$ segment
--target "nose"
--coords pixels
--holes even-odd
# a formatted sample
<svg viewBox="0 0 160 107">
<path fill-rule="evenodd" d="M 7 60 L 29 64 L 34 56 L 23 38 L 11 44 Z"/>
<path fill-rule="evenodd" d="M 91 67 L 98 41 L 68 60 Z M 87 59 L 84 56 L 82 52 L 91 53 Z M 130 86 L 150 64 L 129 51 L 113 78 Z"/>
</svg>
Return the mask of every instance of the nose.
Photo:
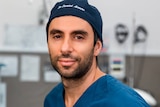
<svg viewBox="0 0 160 107">
<path fill-rule="evenodd" d="M 71 39 L 70 41 L 70 37 L 69 39 L 68 37 L 64 39 L 61 47 L 61 51 L 63 54 L 67 54 L 72 52 L 73 50 L 73 46 L 72 48 L 73 45 Z"/>
</svg>

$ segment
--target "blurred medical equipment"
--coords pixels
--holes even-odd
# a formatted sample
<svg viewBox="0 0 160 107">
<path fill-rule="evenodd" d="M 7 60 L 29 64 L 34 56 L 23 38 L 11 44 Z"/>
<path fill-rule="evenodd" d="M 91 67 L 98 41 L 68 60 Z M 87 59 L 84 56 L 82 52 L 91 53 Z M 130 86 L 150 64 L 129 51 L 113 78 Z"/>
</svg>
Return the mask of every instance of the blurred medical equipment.
<svg viewBox="0 0 160 107">
<path fill-rule="evenodd" d="M 1 63 L 0 64 L 0 84 L 2 81 L 2 77 L 1 73 L 2 71 L 2 67 L 7 66 L 5 64 Z"/>
<path fill-rule="evenodd" d="M 134 82 L 135 72 L 134 66 L 135 68 L 135 57 L 134 53 L 135 45 L 138 43 L 145 42 L 147 38 L 148 34 L 148 33 L 144 26 L 140 25 L 142 26 L 138 26 L 136 29 L 136 25 L 135 22 L 136 24 L 135 14 L 133 14 L 133 34 L 132 32 L 133 36 L 132 48 L 131 59 L 131 63 L 130 61 L 131 66 L 130 70 L 129 74 L 130 72 L 129 79 L 129 86 L 133 87 L 134 90 L 141 95 L 148 104 L 153 107 L 157 105 L 157 102 L 155 98 L 149 93 L 144 90 L 136 88 L 135 88 L 134 84 L 135 86 Z M 142 72 L 141 70 L 140 72 Z"/>
<path fill-rule="evenodd" d="M 6 83 L 3 83 L 2 81 L 2 77 L 1 73 L 2 71 L 2 67 L 7 66 L 5 64 L 1 63 L 0 64 L 0 107 L 6 107 L 6 93 L 7 91 L 6 90 L 7 86 L 6 88 Z"/>
<path fill-rule="evenodd" d="M 140 89 L 134 88 L 134 90 L 142 96 L 149 105 L 153 107 L 157 105 L 157 101 L 155 99 L 150 93 Z"/>
</svg>

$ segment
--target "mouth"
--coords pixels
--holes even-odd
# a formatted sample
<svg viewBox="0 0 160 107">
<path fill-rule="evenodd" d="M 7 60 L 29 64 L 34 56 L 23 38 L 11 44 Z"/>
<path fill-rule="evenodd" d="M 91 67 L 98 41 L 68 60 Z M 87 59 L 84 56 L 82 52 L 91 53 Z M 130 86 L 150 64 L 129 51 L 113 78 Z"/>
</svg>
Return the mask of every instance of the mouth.
<svg viewBox="0 0 160 107">
<path fill-rule="evenodd" d="M 57 61 L 63 66 L 68 67 L 74 65 L 76 61 L 76 59 L 66 58 L 62 58 Z"/>
</svg>

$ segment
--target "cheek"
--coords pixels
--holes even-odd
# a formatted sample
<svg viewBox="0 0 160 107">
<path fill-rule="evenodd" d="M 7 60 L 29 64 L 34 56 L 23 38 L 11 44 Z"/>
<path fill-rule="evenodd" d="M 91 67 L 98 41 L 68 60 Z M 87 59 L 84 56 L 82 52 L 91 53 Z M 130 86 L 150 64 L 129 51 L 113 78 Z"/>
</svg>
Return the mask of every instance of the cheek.
<svg viewBox="0 0 160 107">
<path fill-rule="evenodd" d="M 91 55 L 91 51 L 93 55 L 93 46 L 91 47 L 92 46 L 88 47 L 84 46 L 83 47 L 79 47 L 76 49 L 76 53 L 80 55 L 78 56 L 81 56 L 81 58 L 86 59 L 87 58 L 90 53 Z"/>
<path fill-rule="evenodd" d="M 59 46 L 58 45 L 52 38 L 53 37 L 48 37 L 48 48 L 51 50 L 55 49 Z"/>
<path fill-rule="evenodd" d="M 74 47 L 74 51 L 75 50 L 80 53 L 84 54 L 85 53 L 91 49 L 92 48 L 84 45 L 78 45 Z"/>
<path fill-rule="evenodd" d="M 57 48 L 56 46 L 49 43 L 48 44 L 48 48 L 49 54 L 54 55 L 58 53 Z"/>
</svg>

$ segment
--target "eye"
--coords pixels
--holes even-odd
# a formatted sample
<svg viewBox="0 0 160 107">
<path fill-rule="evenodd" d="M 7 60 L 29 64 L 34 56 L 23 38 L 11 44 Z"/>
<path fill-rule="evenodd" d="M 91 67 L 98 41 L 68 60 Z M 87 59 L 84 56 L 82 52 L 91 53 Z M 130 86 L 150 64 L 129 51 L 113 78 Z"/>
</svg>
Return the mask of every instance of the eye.
<svg viewBox="0 0 160 107">
<path fill-rule="evenodd" d="M 82 30 L 76 30 L 71 34 L 73 34 L 73 38 L 76 40 L 82 40 L 86 39 L 86 37 L 88 34 L 86 31 Z"/>
<path fill-rule="evenodd" d="M 74 38 L 77 40 L 83 40 L 84 38 L 84 36 L 80 34 L 77 34 L 77 36 L 76 34 Z"/>
<path fill-rule="evenodd" d="M 49 31 L 51 33 L 49 33 L 51 38 L 55 40 L 62 38 L 63 32 L 59 30 L 55 29 L 53 29 Z"/>
<path fill-rule="evenodd" d="M 63 37 L 59 34 L 55 34 L 51 37 L 53 37 L 53 39 L 59 39 Z"/>
</svg>

